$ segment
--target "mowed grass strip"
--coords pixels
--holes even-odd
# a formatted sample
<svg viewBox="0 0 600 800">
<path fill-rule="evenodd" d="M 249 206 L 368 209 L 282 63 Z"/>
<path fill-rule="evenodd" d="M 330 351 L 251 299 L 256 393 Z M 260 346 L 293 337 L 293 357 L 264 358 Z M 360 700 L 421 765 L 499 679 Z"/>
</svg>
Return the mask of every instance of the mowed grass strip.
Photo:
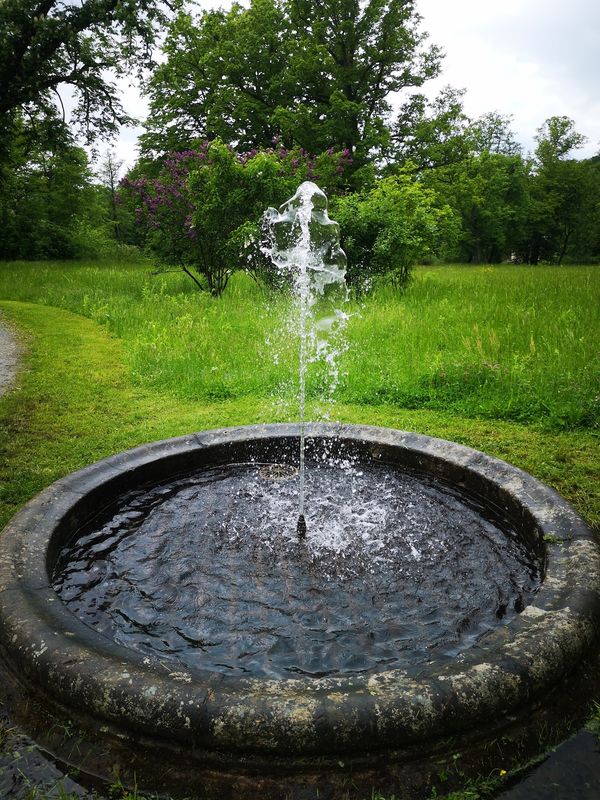
<svg viewBox="0 0 600 800">
<path fill-rule="evenodd" d="M 599 267 L 446 266 L 416 269 L 413 283 L 402 297 L 384 286 L 349 307 L 348 350 L 341 362 L 342 377 L 335 396 L 337 402 L 374 406 L 391 405 L 414 409 L 433 409 L 470 417 L 515 421 L 550 430 L 597 429 L 600 415 L 600 271 Z M 149 264 L 118 265 L 59 263 L 6 263 L 0 266 L 0 297 L 61 307 L 99 322 L 125 343 L 124 357 L 134 385 L 163 392 L 180 399 L 205 403 L 254 397 L 281 398 L 293 406 L 297 384 L 297 347 L 284 333 L 288 304 L 285 297 L 271 295 L 243 274 L 236 275 L 220 301 L 199 292 L 182 272 L 154 276 Z M 308 380 L 309 395 L 318 399 L 321 387 L 318 370 Z"/>
<path fill-rule="evenodd" d="M 24 363 L 14 391 L 0 399 L 0 528 L 25 501 L 58 478 L 99 459 L 144 442 L 179 435 L 203 428 L 257 421 L 261 418 L 261 404 L 253 400 L 202 406 L 133 386 L 124 357 L 124 343 L 94 322 L 61 309 L 15 302 L 0 302 L 0 309 L 24 334 Z"/>
<path fill-rule="evenodd" d="M 273 406 L 269 398 L 253 395 L 213 402 L 186 400 L 173 393 L 142 385 L 132 377 L 127 357 L 127 342 L 112 335 L 106 327 L 65 310 L 32 304 L 2 301 L 0 308 L 23 332 L 26 349 L 25 362 L 14 391 L 0 400 L 0 526 L 26 501 L 54 480 L 98 459 L 141 443 L 215 427 L 273 421 Z M 505 459 L 543 479 L 571 501 L 583 516 L 600 528 L 600 457 L 594 432 L 584 430 L 546 431 L 503 421 L 465 418 L 447 412 L 401 408 L 391 405 L 371 406 L 337 403 L 332 416 L 339 421 L 379 425 L 412 430 L 457 441 Z M 293 409 L 278 419 L 294 419 Z M 315 405 L 309 405 L 309 417 L 315 413 Z"/>
</svg>

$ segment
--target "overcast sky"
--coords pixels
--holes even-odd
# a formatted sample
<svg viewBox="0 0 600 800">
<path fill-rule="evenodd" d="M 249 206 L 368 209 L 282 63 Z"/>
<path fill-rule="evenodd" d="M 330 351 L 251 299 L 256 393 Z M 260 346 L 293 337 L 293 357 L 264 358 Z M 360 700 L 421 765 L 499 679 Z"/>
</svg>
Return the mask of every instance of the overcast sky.
<svg viewBox="0 0 600 800">
<path fill-rule="evenodd" d="M 575 155 L 586 158 L 600 152 L 600 2 L 594 0 L 487 0 L 417 0 L 416 6 L 423 18 L 422 29 L 430 34 L 430 42 L 441 46 L 445 53 L 441 78 L 427 83 L 423 90 L 432 97 L 445 85 L 466 89 L 463 108 L 472 118 L 493 110 L 513 117 L 513 129 L 527 152 L 532 149 L 535 132 L 549 116 L 565 115 L 575 120 L 577 130 L 588 137 L 588 143 Z M 115 145 L 118 155 L 130 167 L 136 159 L 135 144 L 139 130 L 123 130 Z M 135 85 L 125 86 L 125 108 L 133 115 L 143 119 L 148 110 Z M 232 3 L 207 1 L 198 3 L 201 7 L 228 7 Z"/>
</svg>

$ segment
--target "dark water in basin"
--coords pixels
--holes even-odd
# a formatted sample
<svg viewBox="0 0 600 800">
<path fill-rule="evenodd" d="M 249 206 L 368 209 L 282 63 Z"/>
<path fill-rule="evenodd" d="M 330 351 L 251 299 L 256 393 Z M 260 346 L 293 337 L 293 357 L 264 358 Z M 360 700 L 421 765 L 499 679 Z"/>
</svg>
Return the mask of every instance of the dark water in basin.
<svg viewBox="0 0 600 800">
<path fill-rule="evenodd" d="M 369 672 L 395 667 L 414 671 L 431 659 L 453 658 L 493 626 L 506 623 L 528 603 L 539 584 L 539 565 L 506 522 L 499 526 L 481 516 L 466 500 L 445 488 L 381 466 L 309 465 L 307 472 L 307 539 L 299 542 L 295 530 L 297 515 L 297 478 L 290 469 L 240 463 L 211 469 L 126 495 L 94 531 L 86 531 L 60 554 L 53 586 L 72 612 L 101 634 L 164 662 L 171 670 L 202 669 L 242 675 L 290 677 Z"/>
</svg>

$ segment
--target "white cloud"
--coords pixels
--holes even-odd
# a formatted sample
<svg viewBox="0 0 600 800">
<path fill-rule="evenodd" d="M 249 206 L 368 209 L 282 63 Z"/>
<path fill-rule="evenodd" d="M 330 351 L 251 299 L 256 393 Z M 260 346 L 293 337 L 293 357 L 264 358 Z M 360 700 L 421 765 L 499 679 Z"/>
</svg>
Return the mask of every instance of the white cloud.
<svg viewBox="0 0 600 800">
<path fill-rule="evenodd" d="M 571 0 L 567 6 L 558 0 L 507 0 L 485 4 L 471 0 L 453 0 L 452 4 L 437 0 L 418 0 L 418 9 L 423 17 L 423 29 L 430 33 L 430 41 L 442 46 L 446 53 L 442 78 L 429 85 L 428 92 L 433 95 L 444 84 L 466 88 L 465 109 L 472 117 L 491 111 L 514 115 L 514 130 L 526 148 L 532 148 L 535 132 L 549 116 L 566 115 L 574 119 L 578 130 L 589 138 L 588 144 L 577 154 L 590 157 L 600 149 L 600 98 L 598 94 L 600 38 L 600 4 L 592 0 Z"/>
</svg>

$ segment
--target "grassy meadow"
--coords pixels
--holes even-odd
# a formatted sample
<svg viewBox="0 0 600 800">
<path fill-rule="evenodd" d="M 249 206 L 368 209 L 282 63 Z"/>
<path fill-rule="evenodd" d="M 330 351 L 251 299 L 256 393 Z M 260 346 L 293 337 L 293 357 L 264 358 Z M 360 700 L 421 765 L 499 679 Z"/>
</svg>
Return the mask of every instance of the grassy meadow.
<svg viewBox="0 0 600 800">
<path fill-rule="evenodd" d="M 199 292 L 184 274 L 151 275 L 151 265 L 46 262 L 0 264 L 0 312 L 22 341 L 24 366 L 14 390 L 0 399 L 0 528 L 25 501 L 56 479 L 95 460 L 143 442 L 207 428 L 297 418 L 297 347 L 282 334 L 288 309 L 285 297 L 274 297 L 243 275 L 236 276 L 220 301 Z M 333 419 L 407 429 L 458 441 L 514 463 L 557 489 L 600 531 L 600 454 L 598 446 L 600 309 L 600 267 L 419 267 L 407 292 L 400 296 L 384 286 L 349 306 L 348 345 L 331 415 Z M 318 373 L 310 385 L 309 417 L 318 415 Z M 471 791 L 451 797 L 477 799 L 488 794 Z"/>
<path fill-rule="evenodd" d="M 598 348 L 600 337 L 600 270 L 592 267 L 457 267 L 418 268 L 413 283 L 403 297 L 385 286 L 349 307 L 348 350 L 341 362 L 342 378 L 334 398 L 338 403 L 440 410 L 464 416 L 515 421 L 551 430 L 595 427 L 600 415 L 600 370 Z M 297 368 L 295 348 L 276 342 L 287 310 L 285 299 L 273 297 L 243 274 L 235 276 L 222 299 L 215 300 L 199 292 L 183 273 L 153 276 L 149 267 L 141 265 L 119 266 L 66 263 L 13 263 L 0 268 L 0 297 L 61 308 L 94 320 L 124 342 L 126 360 L 133 384 L 199 403 L 246 398 L 294 398 Z M 308 390 L 316 398 L 320 392 L 316 375 Z M 276 365 L 272 351 L 283 351 Z"/>
<path fill-rule="evenodd" d="M 151 439 L 222 425 L 297 418 L 297 346 L 282 334 L 288 309 L 286 297 L 274 296 L 242 274 L 235 276 L 221 300 L 199 292 L 182 272 L 153 275 L 151 265 L 62 262 L 14 262 L 0 266 L 0 309 L 29 338 L 28 371 L 23 376 L 21 390 L 0 401 L 7 479 L 0 490 L 0 521 L 53 479 L 96 458 Z M 598 344 L 600 340 L 600 271 L 593 267 L 419 267 L 407 292 L 403 296 L 384 286 L 349 306 L 348 349 L 342 359 L 342 377 L 334 398 L 333 419 L 406 428 L 456 440 L 487 451 L 527 469 L 565 494 L 592 523 L 599 523 L 597 438 L 600 395 Z M 309 383 L 309 416 L 318 417 L 318 374 Z"/>
<path fill-rule="evenodd" d="M 297 418 L 297 344 L 285 334 L 286 298 L 271 295 L 245 275 L 236 275 L 220 301 L 198 291 L 182 272 L 155 275 L 148 264 L 113 265 L 96 262 L 14 262 L 0 266 L 0 309 L 30 341 L 21 390 L 0 400 L 5 480 L 0 475 L 0 522 L 50 481 L 97 458 L 143 442 L 207 427 Z M 348 348 L 342 359 L 342 377 L 334 399 L 332 419 L 405 428 L 459 441 L 515 463 L 563 493 L 594 524 L 600 526 L 597 435 L 600 400 L 600 270 L 594 267 L 420 267 L 404 296 L 384 287 L 349 305 Z M 309 416 L 319 417 L 318 374 L 309 386 Z"/>
</svg>

